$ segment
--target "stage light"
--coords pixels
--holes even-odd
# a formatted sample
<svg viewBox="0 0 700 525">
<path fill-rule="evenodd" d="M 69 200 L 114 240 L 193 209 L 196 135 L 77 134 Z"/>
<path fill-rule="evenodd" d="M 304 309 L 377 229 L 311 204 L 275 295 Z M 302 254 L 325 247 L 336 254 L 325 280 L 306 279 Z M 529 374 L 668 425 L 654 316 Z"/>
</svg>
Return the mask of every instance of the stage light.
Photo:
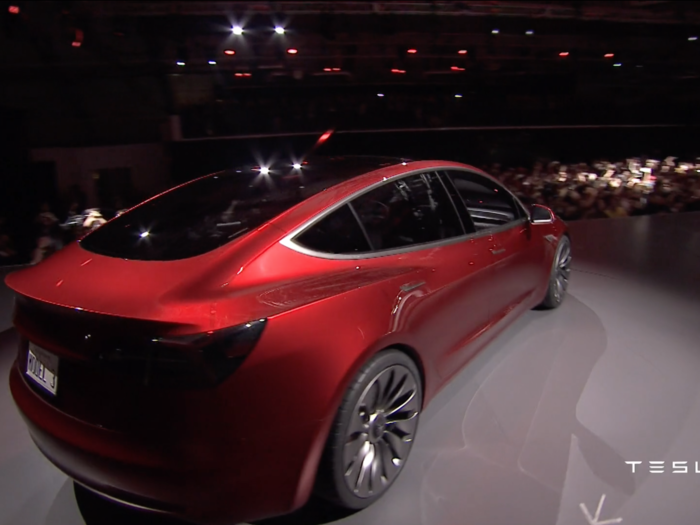
<svg viewBox="0 0 700 525">
<path fill-rule="evenodd" d="M 236 54 L 235 50 L 231 49 L 226 49 L 225 51 L 224 49 L 224 54 L 228 56 L 233 56 Z"/>
<path fill-rule="evenodd" d="M 332 68 L 323 68 L 323 71 L 326 72 L 331 72 L 332 70 Z"/>
<path fill-rule="evenodd" d="M 259 170 L 260 174 L 263 175 L 269 175 L 270 171 L 268 167 L 261 167 Z"/>
<path fill-rule="evenodd" d="M 377 97 L 384 97 L 384 94 L 383 93 L 379 93 L 378 92 Z"/>
<path fill-rule="evenodd" d="M 232 30 L 233 34 L 238 35 L 242 35 L 243 33 L 243 28 L 240 26 L 233 26 L 231 30 Z"/>
<path fill-rule="evenodd" d="M 391 69 L 391 72 L 395 74 L 404 74 L 407 72 L 404 70 L 399 69 L 393 68 L 395 69 Z"/>
<path fill-rule="evenodd" d="M 417 53 L 417 49 L 412 48 L 407 50 L 407 53 L 411 54 L 415 54 Z"/>
<path fill-rule="evenodd" d="M 561 57 L 567 57 L 569 56 L 569 52 L 560 52 L 559 55 Z"/>
<path fill-rule="evenodd" d="M 499 34 L 500 30 L 499 32 L 499 29 L 493 29 L 492 32 L 492 34 L 496 35 Z"/>
<path fill-rule="evenodd" d="M 285 34 L 285 30 L 284 28 L 280 26 L 276 26 L 275 29 L 274 29 L 277 34 L 281 35 Z"/>
<path fill-rule="evenodd" d="M 622 65 L 622 63 L 616 63 L 615 62 L 614 67 L 621 67 Z"/>
<path fill-rule="evenodd" d="M 697 41 L 698 39 L 698 37 L 696 36 L 690 36 L 689 38 L 688 36 L 688 41 Z"/>
<path fill-rule="evenodd" d="M 530 36 L 534 35 L 534 31 L 532 30 L 527 30 L 525 34 L 529 36 Z"/>
<path fill-rule="evenodd" d="M 74 34 L 74 38 L 72 43 L 72 47 L 77 47 L 75 48 L 81 47 L 84 37 L 84 32 L 80 29 L 75 29 Z"/>
<path fill-rule="evenodd" d="M 11 14 L 15 14 L 15 15 L 20 13 L 20 7 L 15 5 L 10 5 L 8 8 L 8 12 Z"/>
<path fill-rule="evenodd" d="M 332 129 L 323 133 L 319 138 L 317 142 L 317 145 L 321 144 L 328 140 L 332 135 L 333 134 L 333 130 Z M 308 163 L 305 160 L 304 164 Z"/>
<path fill-rule="evenodd" d="M 300 170 L 302 167 L 303 166 L 299 163 L 295 163 L 294 162 L 293 167 L 296 170 Z"/>
<path fill-rule="evenodd" d="M 455 94 L 455 98 L 462 98 L 462 95 L 460 94 Z"/>
<path fill-rule="evenodd" d="M 149 232 L 147 231 L 145 231 L 140 234 L 141 239 L 142 238 L 145 238 L 149 236 Z"/>
<path fill-rule="evenodd" d="M 210 65 L 215 65 L 217 64 L 216 61 L 212 60 L 209 60 L 208 63 Z"/>
<path fill-rule="evenodd" d="M 332 68 L 332 71 L 335 72 L 340 72 L 341 70 L 341 68 L 339 68 L 335 67 L 337 68 Z"/>
<path fill-rule="evenodd" d="M 451 69 L 453 71 L 463 71 L 466 69 L 456 66 L 451 66 L 450 70 Z"/>
<path fill-rule="evenodd" d="M 294 48 L 289 48 L 288 50 L 287 48 L 287 53 L 293 55 L 297 54 L 298 52 L 298 50 Z"/>
<path fill-rule="evenodd" d="M 613 58 L 614 56 L 614 54 L 612 53 L 606 53 L 604 56 L 604 58 Z"/>
<path fill-rule="evenodd" d="M 183 61 L 178 61 L 177 60 L 176 65 L 182 67 L 186 65 L 187 64 Z"/>
<path fill-rule="evenodd" d="M 458 51 L 458 54 L 461 55 L 465 55 L 469 52 L 465 49 L 462 49 Z"/>
</svg>

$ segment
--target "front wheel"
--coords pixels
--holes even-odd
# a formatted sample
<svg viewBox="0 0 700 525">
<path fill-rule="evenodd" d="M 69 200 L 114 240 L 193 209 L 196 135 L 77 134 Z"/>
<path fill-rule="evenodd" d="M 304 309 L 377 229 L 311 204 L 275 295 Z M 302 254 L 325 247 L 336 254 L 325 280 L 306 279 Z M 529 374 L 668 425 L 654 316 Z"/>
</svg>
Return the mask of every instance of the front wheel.
<svg viewBox="0 0 700 525">
<path fill-rule="evenodd" d="M 383 495 L 399 475 L 409 455 L 417 429 L 419 415 L 422 405 L 422 390 L 419 372 L 413 361 L 403 352 L 396 350 L 388 350 L 380 353 L 370 360 L 357 375 L 344 398 L 333 425 L 320 467 L 318 479 L 318 491 L 321 496 L 344 508 L 357 510 L 367 507 Z"/>
<path fill-rule="evenodd" d="M 559 242 L 555 255 L 550 275 L 549 283 L 546 295 L 539 307 L 547 309 L 557 308 L 563 301 L 567 291 L 571 270 L 571 245 L 570 240 L 567 236 L 563 236 Z"/>
</svg>

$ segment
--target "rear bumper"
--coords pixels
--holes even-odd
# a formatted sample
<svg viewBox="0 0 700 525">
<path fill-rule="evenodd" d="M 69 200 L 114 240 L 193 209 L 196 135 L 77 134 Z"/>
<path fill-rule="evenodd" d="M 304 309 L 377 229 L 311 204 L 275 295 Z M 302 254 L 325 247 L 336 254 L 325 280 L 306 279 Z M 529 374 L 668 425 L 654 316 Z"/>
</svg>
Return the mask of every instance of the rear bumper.
<svg viewBox="0 0 700 525">
<path fill-rule="evenodd" d="M 255 520 L 291 512 L 304 503 L 314 480 L 307 472 L 315 471 L 316 461 L 322 448 L 326 422 L 318 422 L 275 433 L 256 433 L 253 421 L 239 424 L 252 430 L 246 436 L 239 432 L 233 438 L 230 425 L 220 425 L 221 418 L 203 427 L 202 421 L 182 422 L 181 428 L 191 427 L 190 431 L 168 436 L 145 433 L 120 433 L 86 423 L 59 411 L 29 387 L 16 362 L 10 374 L 11 393 L 28 426 L 31 437 L 44 455 L 61 470 L 82 485 L 111 499 L 136 507 L 176 516 L 199 523 L 214 524 Z"/>
</svg>

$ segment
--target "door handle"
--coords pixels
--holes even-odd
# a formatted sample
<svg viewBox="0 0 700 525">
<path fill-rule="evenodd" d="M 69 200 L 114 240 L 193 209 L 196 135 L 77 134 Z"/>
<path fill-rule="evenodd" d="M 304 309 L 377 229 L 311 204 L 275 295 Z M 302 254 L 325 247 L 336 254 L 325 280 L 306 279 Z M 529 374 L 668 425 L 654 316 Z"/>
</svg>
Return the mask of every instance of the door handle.
<svg viewBox="0 0 700 525">
<path fill-rule="evenodd" d="M 425 281 L 423 281 L 419 282 L 407 283 L 401 286 L 400 289 L 404 292 L 408 292 L 418 288 L 426 284 Z"/>
<path fill-rule="evenodd" d="M 494 255 L 498 255 L 505 252 L 507 250 L 503 249 L 496 249 L 498 250 L 492 249 L 491 252 Z"/>
</svg>

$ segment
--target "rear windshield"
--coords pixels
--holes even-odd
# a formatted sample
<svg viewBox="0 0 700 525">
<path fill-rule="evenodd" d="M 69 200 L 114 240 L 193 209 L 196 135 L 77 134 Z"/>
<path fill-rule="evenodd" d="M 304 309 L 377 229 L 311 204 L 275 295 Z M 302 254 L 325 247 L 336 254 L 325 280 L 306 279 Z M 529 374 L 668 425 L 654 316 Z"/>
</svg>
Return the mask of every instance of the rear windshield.
<svg viewBox="0 0 700 525">
<path fill-rule="evenodd" d="M 91 252 L 124 259 L 165 261 L 189 258 L 209 252 L 244 235 L 320 191 L 354 176 L 396 163 L 395 159 L 327 159 L 305 164 L 301 169 L 286 168 L 263 174 L 258 167 L 227 171 L 202 178 L 156 197 L 119 216 L 85 237 L 80 246 Z"/>
</svg>

